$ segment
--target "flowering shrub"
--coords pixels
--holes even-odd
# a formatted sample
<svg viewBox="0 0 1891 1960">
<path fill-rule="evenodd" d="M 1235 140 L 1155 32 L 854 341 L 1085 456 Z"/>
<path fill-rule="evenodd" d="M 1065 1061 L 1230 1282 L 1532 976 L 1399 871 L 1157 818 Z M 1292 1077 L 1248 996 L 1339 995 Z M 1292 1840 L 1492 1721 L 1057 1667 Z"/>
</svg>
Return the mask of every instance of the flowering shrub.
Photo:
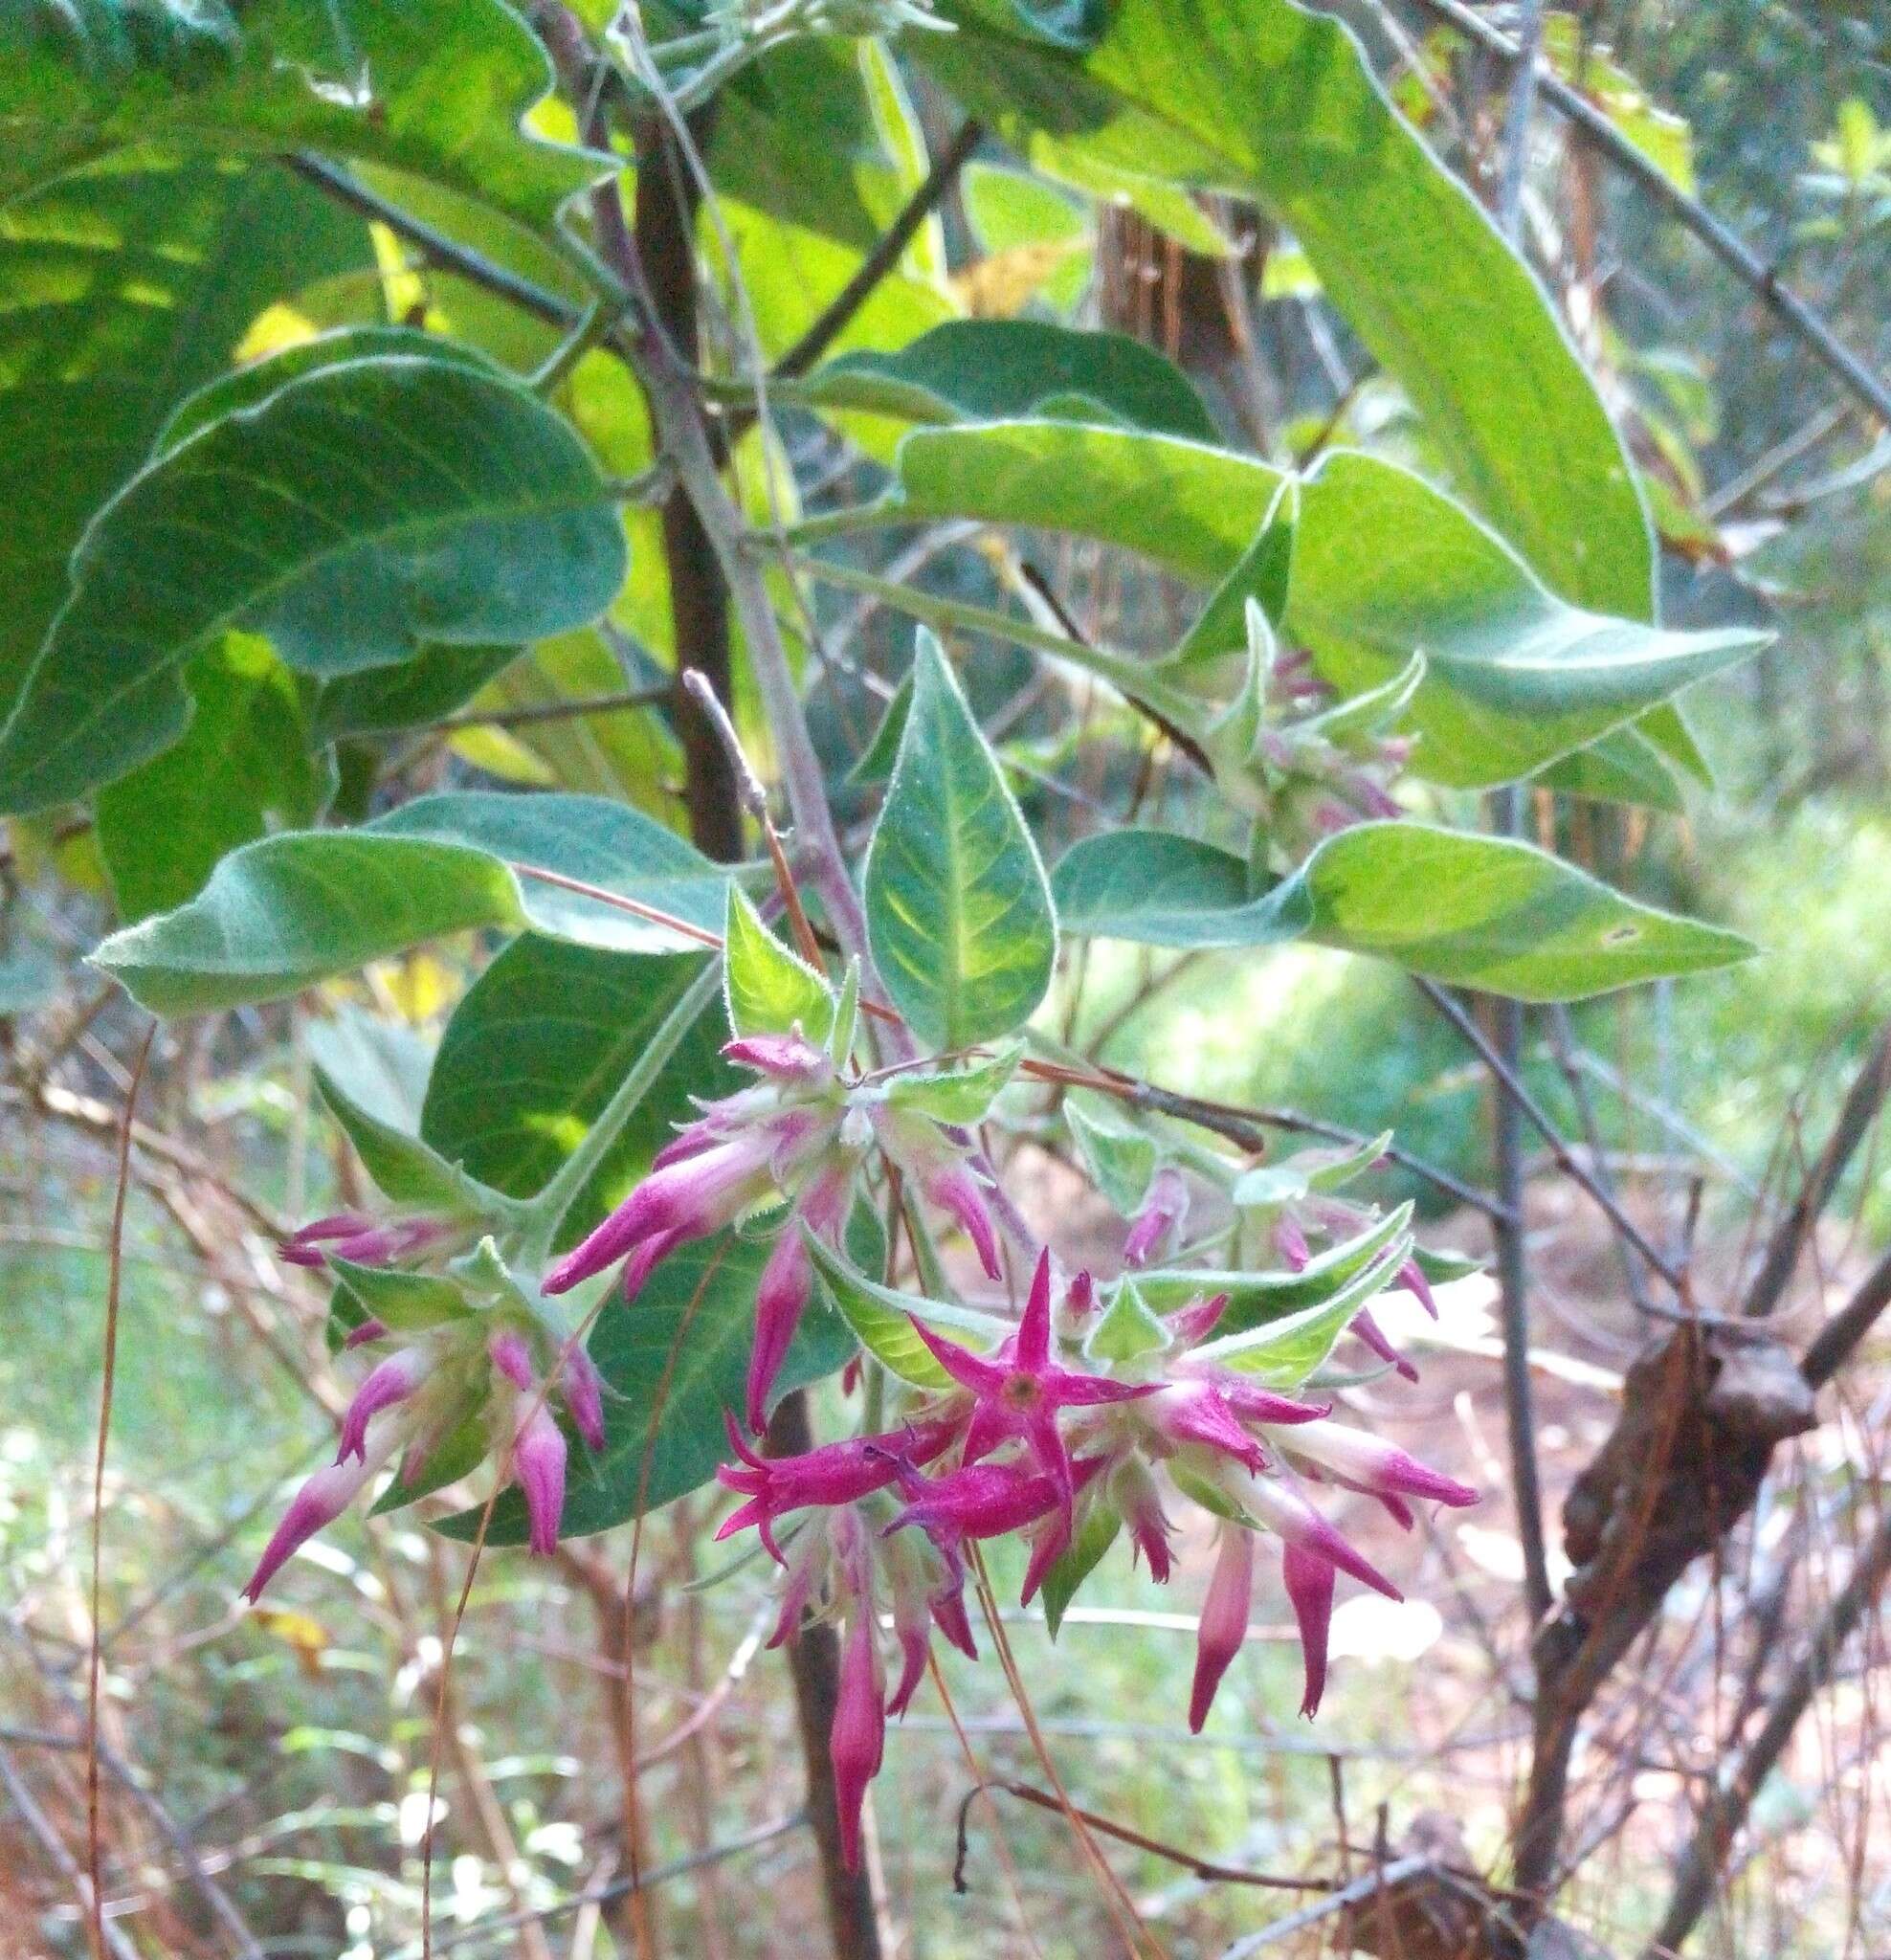
<svg viewBox="0 0 1891 1960">
<path fill-rule="evenodd" d="M 1673 700 L 1764 643 L 1754 630 L 1661 627 L 1645 477 L 1528 268 L 1404 121 L 1338 21 L 1283 0 L 1073 8 L 922 0 L 734 0 L 692 11 L 444 0 L 50 5 L 0 8 L 0 413 L 8 481 L 58 487 L 0 537 L 8 579 L 0 801 L 16 858 L 85 837 L 85 905 L 118 912 L 93 960 L 160 1016 L 258 1009 L 352 1025 L 354 976 L 455 935 L 474 948 L 425 1080 L 323 1087 L 378 1192 L 289 1234 L 282 1259 L 332 1283 L 332 1346 L 366 1365 L 328 1462 L 292 1499 L 248 1592 L 380 1478 L 382 1508 L 457 1489 L 489 1463 L 487 1502 L 434 1523 L 492 1549 L 604 1529 L 720 1481 L 782 1579 L 778 1640 L 824 1617 L 841 1630 L 832 1757 L 849 1861 L 888 1715 L 910 1704 L 936 1629 L 969 1655 L 984 1544 L 1014 1538 L 1052 1625 L 1117 1537 L 1163 1582 L 1192 1514 L 1218 1532 L 1190 1715 L 1198 1727 L 1245 1633 L 1262 1536 L 1277 1540 L 1318 1708 L 1336 1579 L 1391 1589 L 1322 1510 L 1331 1489 L 1370 1493 L 1393 1518 L 1474 1498 L 1339 1410 L 1349 1382 L 1413 1370 L 1375 1310 L 1449 1270 L 1358 1189 L 1388 1142 L 1262 1153 L 1253 1119 L 1073 1056 L 1051 1033 L 1056 988 L 1081 1016 L 1085 940 L 1247 961 L 1292 941 L 1393 963 L 1430 986 L 1558 1003 L 1746 958 L 1737 935 L 1658 910 L 1476 818 L 1478 791 L 1515 784 L 1674 811 L 1702 764 Z M 1376 410 L 1289 371 L 1205 393 L 1167 356 L 1063 284 L 1116 248 L 1127 207 L 1165 239 L 1167 344 L 1197 341 L 1186 253 L 1217 262 L 1230 324 L 1267 301 L 1248 241 L 1286 228 L 1349 334 L 1318 334 L 1319 373 L 1369 355 Z M 1119 1271 L 1075 1269 L 1003 1183 L 1023 1133 L 1077 1159 L 1123 1227 Z M 809 1452 L 761 1447 L 785 1397 L 834 1376 L 835 1432 Z M 1015 541 L 1051 532 L 1100 603 L 1084 627 Z M 957 131 L 935 157 L 906 90 L 921 66 Z M 994 643 L 1036 664 L 1013 702 L 991 698 Z M 816 744 L 805 702 L 819 685 L 849 756 Z M 961 225 L 937 210 L 979 150 Z"/>
<path fill-rule="evenodd" d="M 407 1300 L 402 1332 L 369 1317 L 345 1335 L 347 1348 L 391 1348 L 362 1380 L 344 1420 L 338 1459 L 301 1486 L 247 1589 L 255 1599 L 299 1544 L 340 1513 L 397 1451 L 401 1484 L 416 1489 L 453 1438 L 475 1433 L 523 1492 L 533 1551 L 556 1547 L 567 1475 L 562 1412 L 590 1451 L 605 1448 L 604 1390 L 578 1334 L 558 1341 L 545 1316 L 555 1299 L 608 1274 L 604 1312 L 634 1314 L 650 1275 L 681 1245 L 736 1228 L 770 1235 L 756 1294 L 742 1424 L 724 1410 L 729 1456 L 716 1477 L 742 1500 L 716 1535 L 753 1531 L 783 1575 L 774 1646 L 813 1614 L 842 1624 L 843 1660 L 832 1751 L 847 1860 L 857 1858 L 859 1805 L 880 1760 L 885 1718 L 906 1709 L 927 1666 L 932 1628 L 976 1659 L 967 1591 L 968 1548 L 1012 1537 L 1029 1548 L 1020 1604 L 1055 1589 L 1060 1609 L 1122 1527 L 1156 1581 L 1170 1579 L 1174 1507 L 1193 1503 L 1218 1519 L 1219 1548 L 1201 1617 L 1190 1725 L 1199 1731 L 1222 1677 L 1246 1637 L 1259 1534 L 1277 1538 L 1306 1659 L 1303 1714 L 1320 1706 L 1336 1573 L 1397 1598 L 1392 1584 L 1323 1516 L 1312 1496 L 1324 1482 L 1372 1494 L 1409 1529 L 1412 1502 L 1473 1504 L 1477 1492 L 1334 1415 L 1318 1385 L 1335 1343 L 1348 1333 L 1404 1372 L 1367 1303 L 1392 1285 L 1431 1298 L 1405 1219 L 1327 1194 L 1369 1167 L 1380 1149 L 1309 1151 L 1248 1172 L 1198 1154 L 1201 1174 L 1219 1174 L 1228 1220 L 1208 1235 L 1215 1245 L 1258 1237 L 1281 1263 L 1261 1274 L 1149 1266 L 1196 1211 L 1184 1170 L 1161 1157 L 1126 1224 L 1120 1278 L 1065 1272 L 1010 1206 L 1003 1238 L 974 1130 L 1015 1076 L 1018 1049 L 861 1071 L 854 1057 L 857 1015 L 821 984 L 825 1046 L 801 1027 L 737 1033 L 722 1052 L 756 1082 L 699 1108 L 622 1201 L 533 1285 L 514 1280 L 492 1236 L 469 1256 L 453 1252 L 476 1227 L 463 1214 L 323 1219 L 295 1234 L 282 1256 L 301 1264 L 326 1254 L 369 1300 Z M 788 1457 L 757 1452 L 781 1368 L 820 1277 L 874 1377 L 873 1414 L 855 1435 Z M 1030 1266 L 1026 1300 L 1015 1320 L 991 1304 L 896 1292 L 851 1266 L 843 1245 L 850 1217 L 876 1193 L 894 1197 L 916 1235 L 932 1219 L 957 1227 L 988 1281 Z M 1095 1159 L 1136 1142 L 1089 1119 L 1086 1150 Z M 899 1671 L 889 1689 L 881 1616 L 889 1614 Z M 772 943 L 749 957 L 780 972 L 791 957 Z M 1307 1232 L 1331 1241 L 1316 1263 Z"/>
</svg>

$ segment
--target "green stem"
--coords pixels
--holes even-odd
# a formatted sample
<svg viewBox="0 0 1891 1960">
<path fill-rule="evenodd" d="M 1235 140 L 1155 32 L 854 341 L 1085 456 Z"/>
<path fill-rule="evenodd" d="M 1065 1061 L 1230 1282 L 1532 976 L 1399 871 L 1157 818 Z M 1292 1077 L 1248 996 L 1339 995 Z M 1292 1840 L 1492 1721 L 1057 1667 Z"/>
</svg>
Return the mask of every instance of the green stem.
<svg viewBox="0 0 1891 1960">
<path fill-rule="evenodd" d="M 525 1210 L 521 1257 L 528 1271 L 544 1265 L 564 1218 L 590 1182 L 609 1151 L 693 1025 L 716 996 L 721 977 L 721 960 L 709 959 L 656 1032 L 580 1142 Z"/>
<path fill-rule="evenodd" d="M 1061 658 L 1101 678 L 1127 697 L 1148 707 L 1198 741 L 1202 738 L 1201 703 L 1153 678 L 1147 663 L 1094 647 L 1010 613 L 890 582 L 866 571 L 796 551 L 795 566 L 816 579 L 874 598 L 933 628 L 982 634 Z"/>
</svg>

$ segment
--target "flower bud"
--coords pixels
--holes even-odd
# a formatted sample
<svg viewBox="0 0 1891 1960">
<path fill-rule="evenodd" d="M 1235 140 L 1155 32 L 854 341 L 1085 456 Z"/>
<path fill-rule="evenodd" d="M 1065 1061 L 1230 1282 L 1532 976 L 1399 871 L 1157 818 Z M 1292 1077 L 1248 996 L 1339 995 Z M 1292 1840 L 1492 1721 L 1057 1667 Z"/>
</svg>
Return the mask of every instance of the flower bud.
<svg viewBox="0 0 1891 1960">
<path fill-rule="evenodd" d="M 1254 1543 L 1251 1531 L 1231 1523 L 1222 1526 L 1220 1548 L 1198 1624 L 1198 1644 L 1189 1717 L 1190 1731 L 1199 1734 L 1222 1679 L 1246 1638 L 1254 1576 Z"/>
<path fill-rule="evenodd" d="M 1142 1208 L 1132 1222 L 1123 1249 L 1123 1263 L 1132 1267 L 1146 1264 L 1155 1252 L 1182 1230 L 1188 1214 L 1190 1200 L 1188 1188 L 1179 1171 L 1167 1165 L 1156 1171 L 1144 1197 Z"/>
<path fill-rule="evenodd" d="M 513 1469 L 526 1503 L 530 1550 L 536 1555 L 548 1558 L 556 1548 L 565 1497 L 567 1447 L 563 1434 L 541 1400 L 527 1414 L 515 1438 Z"/>
<path fill-rule="evenodd" d="M 373 1415 L 410 1396 L 433 1371 L 433 1358 L 421 1348 L 408 1348 L 383 1359 L 362 1382 L 350 1403 L 344 1419 L 337 1461 L 364 1456 L 367 1424 Z"/>
<path fill-rule="evenodd" d="M 273 1534 L 243 1593 L 254 1603 L 284 1563 L 309 1539 L 342 1514 L 365 1484 L 386 1450 L 378 1447 L 373 1460 L 364 1453 L 355 1462 L 343 1461 L 317 1471 L 303 1482 Z"/>
</svg>

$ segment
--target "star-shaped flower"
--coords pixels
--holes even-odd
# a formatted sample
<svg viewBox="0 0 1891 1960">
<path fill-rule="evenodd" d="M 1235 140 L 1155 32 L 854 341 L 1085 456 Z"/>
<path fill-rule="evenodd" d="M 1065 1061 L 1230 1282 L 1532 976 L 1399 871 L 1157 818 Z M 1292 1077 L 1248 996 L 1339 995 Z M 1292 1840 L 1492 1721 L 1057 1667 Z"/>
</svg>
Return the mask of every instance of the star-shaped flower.
<svg viewBox="0 0 1891 1960">
<path fill-rule="evenodd" d="M 1026 1440 L 1042 1472 L 1053 1481 L 1067 1529 L 1074 1499 L 1071 1460 L 1057 1427 L 1057 1414 L 1063 1408 L 1101 1406 L 1141 1398 L 1155 1392 L 1157 1384 L 1129 1383 L 1067 1369 L 1053 1359 L 1050 1255 L 1041 1253 L 1018 1331 L 990 1357 L 983 1357 L 939 1335 L 915 1317 L 912 1325 L 930 1353 L 956 1384 L 972 1393 L 976 1404 L 967 1428 L 963 1460 L 972 1465 L 1012 1437 Z"/>
</svg>

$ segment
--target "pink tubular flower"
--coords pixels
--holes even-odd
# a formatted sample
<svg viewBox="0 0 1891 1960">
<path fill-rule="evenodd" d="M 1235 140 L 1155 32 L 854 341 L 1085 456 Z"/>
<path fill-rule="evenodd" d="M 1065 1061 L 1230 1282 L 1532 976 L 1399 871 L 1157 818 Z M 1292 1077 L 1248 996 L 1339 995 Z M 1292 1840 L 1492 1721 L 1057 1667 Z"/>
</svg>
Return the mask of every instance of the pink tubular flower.
<svg viewBox="0 0 1891 1960">
<path fill-rule="evenodd" d="M 277 1527 L 243 1592 L 255 1603 L 275 1575 L 300 1547 L 341 1515 L 367 1481 L 387 1449 L 378 1443 L 373 1459 L 365 1453 L 356 1462 L 341 1461 L 317 1471 L 303 1482 Z"/>
<path fill-rule="evenodd" d="M 909 1503 L 882 1530 L 883 1537 L 912 1525 L 924 1529 L 955 1570 L 960 1543 L 1023 1529 L 1062 1505 L 1062 1492 L 1053 1477 L 1019 1464 L 982 1463 L 965 1466 L 934 1480 L 923 1479 L 910 1463 L 897 1459 L 896 1478 Z M 1071 1466 L 1073 1486 L 1080 1491 L 1103 1465 L 1103 1458 L 1078 1459 Z"/>
<path fill-rule="evenodd" d="M 964 1134 L 881 1102 L 869 1105 L 868 1114 L 879 1147 L 926 1202 L 955 1219 L 970 1239 L 987 1277 L 995 1281 L 1001 1277 L 996 1232 L 978 1176 L 968 1159 L 968 1141 Z"/>
<path fill-rule="evenodd" d="M 892 1546 L 882 1554 L 892 1584 L 894 1631 L 902 1656 L 901 1675 L 886 1704 L 886 1713 L 898 1717 L 904 1713 L 923 1678 L 930 1653 L 930 1629 L 937 1613 L 935 1599 L 942 1594 L 949 1598 L 942 1627 L 953 1622 L 947 1637 L 957 1640 L 957 1628 L 965 1622 L 961 1581 L 949 1574 L 935 1584 L 928 1568 L 937 1564 L 930 1554 L 915 1547 Z M 968 1626 L 963 1627 L 967 1641 L 970 1638 Z"/>
<path fill-rule="evenodd" d="M 767 1427 L 767 1399 L 796 1332 L 812 1289 L 812 1263 L 802 1232 L 803 1225 L 831 1246 L 843 1229 L 854 1179 L 854 1165 L 849 1161 L 817 1173 L 781 1229 L 764 1269 L 757 1294 L 755 1329 L 746 1382 L 745 1415 L 750 1430 L 758 1435 Z"/>
<path fill-rule="evenodd" d="M 1335 1581 L 1332 1564 L 1297 1545 L 1287 1544 L 1283 1553 L 1283 1581 L 1297 1619 L 1303 1655 L 1304 1687 L 1301 1714 L 1309 1720 L 1316 1714 L 1323 1697 L 1327 1669 L 1327 1651 Z"/>
<path fill-rule="evenodd" d="M 1148 1405 L 1147 1417 L 1156 1429 L 1175 1444 L 1199 1444 L 1231 1457 L 1257 1475 L 1264 1467 L 1265 1456 L 1257 1440 L 1242 1427 L 1218 1388 L 1207 1379 L 1191 1379 L 1166 1384 Z"/>
<path fill-rule="evenodd" d="M 1286 1543 L 1314 1555 L 1395 1601 L 1403 1598 L 1401 1592 L 1358 1552 L 1332 1524 L 1297 1492 L 1276 1479 L 1254 1479 L 1241 1490 L 1241 1500 L 1247 1510 Z"/>
<path fill-rule="evenodd" d="M 1413 1498 L 1462 1508 L 1479 1503 L 1480 1494 L 1471 1486 L 1423 1465 L 1406 1452 L 1360 1430 L 1327 1420 L 1303 1424 L 1283 1445 L 1288 1451 L 1346 1486 L 1390 1501 Z M 1391 1502 L 1395 1517 L 1405 1510 L 1402 1503 Z M 1410 1523 L 1409 1511 L 1400 1520 Z"/>
<path fill-rule="evenodd" d="M 1142 1208 L 1130 1226 L 1123 1255 L 1125 1265 L 1142 1266 L 1168 1239 L 1182 1231 L 1190 1206 L 1189 1190 L 1178 1169 L 1166 1166 L 1156 1171 L 1144 1197 Z"/>
<path fill-rule="evenodd" d="M 1439 1319 L 1439 1310 L 1428 1280 L 1417 1258 L 1413 1257 L 1405 1260 L 1395 1277 L 1394 1284 L 1412 1293 L 1435 1323 Z"/>
<path fill-rule="evenodd" d="M 1174 1311 L 1167 1320 L 1173 1341 L 1190 1348 L 1207 1339 L 1230 1304 L 1230 1294 L 1221 1292 L 1190 1303 Z"/>
<path fill-rule="evenodd" d="M 1129 1529 L 1134 1547 L 1147 1562 L 1151 1578 L 1158 1583 L 1168 1583 L 1171 1568 L 1168 1541 L 1169 1526 L 1154 1479 L 1139 1459 L 1130 1457 L 1120 1466 L 1113 1480 L 1112 1496 Z"/>
<path fill-rule="evenodd" d="M 655 1262 L 683 1241 L 704 1236 L 729 1223 L 764 1196 L 772 1185 L 769 1167 L 776 1141 L 770 1127 L 758 1126 L 655 1170 L 577 1247 L 552 1267 L 542 1283 L 545 1293 L 557 1295 L 643 1248 L 654 1248 L 654 1256 L 634 1263 L 626 1275 L 626 1295 L 632 1298 Z"/>
<path fill-rule="evenodd" d="M 922 1179 L 920 1188 L 926 1200 L 957 1220 L 970 1239 L 987 1278 L 997 1281 L 1001 1276 L 995 1229 L 974 1173 L 963 1164 L 952 1164 Z"/>
<path fill-rule="evenodd" d="M 954 1570 L 948 1565 L 945 1576 L 929 1596 L 928 1603 L 933 1619 L 948 1641 L 969 1659 L 977 1660 L 978 1654 L 968 1617 L 964 1595 L 964 1574 L 962 1570 Z"/>
<path fill-rule="evenodd" d="M 1275 1223 L 1273 1233 L 1275 1247 L 1283 1262 L 1292 1271 L 1301 1272 L 1311 1260 L 1311 1250 L 1302 1229 L 1290 1213 L 1282 1212 Z"/>
<path fill-rule="evenodd" d="M 564 1356 L 561 1368 L 561 1380 L 567 1411 L 588 1450 L 600 1454 L 606 1446 L 602 1379 L 594 1362 L 581 1344 L 573 1343 Z"/>
<path fill-rule="evenodd" d="M 1362 1307 L 1348 1323 L 1348 1331 L 1358 1338 L 1381 1360 L 1389 1363 L 1403 1379 L 1414 1382 L 1419 1379 L 1417 1368 L 1393 1346 L 1368 1308 Z"/>
<path fill-rule="evenodd" d="M 883 1679 L 870 1600 L 861 1599 L 851 1616 L 843 1655 L 830 1746 L 844 1864 L 849 1871 L 858 1870 L 860 1823 L 867 1787 L 879 1769 L 883 1755 L 885 1718 L 882 1697 Z"/>
<path fill-rule="evenodd" d="M 1267 1426 L 1279 1425 L 1301 1426 L 1330 1415 L 1332 1403 L 1302 1403 L 1288 1395 L 1261 1387 L 1233 1369 L 1186 1360 L 1181 1365 L 1187 1378 L 1211 1384 L 1219 1402 L 1239 1422 Z"/>
<path fill-rule="evenodd" d="M 729 1061 L 783 1082 L 800 1085 L 823 1085 L 834 1079 L 834 1067 L 828 1054 L 796 1032 L 782 1034 L 763 1034 L 733 1039 L 723 1046 L 722 1055 Z"/>
<path fill-rule="evenodd" d="M 1255 1558 L 1253 1534 L 1243 1526 L 1223 1524 L 1219 1551 L 1199 1619 L 1197 1657 L 1191 1691 L 1189 1720 L 1190 1731 L 1199 1734 L 1221 1681 L 1246 1638 L 1253 1588 Z"/>
<path fill-rule="evenodd" d="M 378 1220 L 365 1214 L 345 1213 L 322 1217 L 303 1226 L 277 1248 L 284 1261 L 308 1269 L 321 1269 L 330 1254 L 358 1265 L 385 1265 L 397 1263 L 447 1238 L 456 1230 L 452 1220 L 425 1214 Z"/>
<path fill-rule="evenodd" d="M 363 1459 L 368 1422 L 375 1414 L 411 1395 L 427 1378 L 434 1367 L 433 1358 L 421 1348 L 403 1348 L 380 1361 L 359 1386 L 344 1418 L 337 1463 L 351 1456 Z"/>
<path fill-rule="evenodd" d="M 529 1346 L 523 1334 L 515 1328 L 502 1328 L 491 1336 L 488 1345 L 489 1357 L 500 1372 L 521 1392 L 528 1392 L 533 1386 L 533 1376 Z"/>
<path fill-rule="evenodd" d="M 1019 1329 L 990 1360 L 940 1336 L 915 1317 L 909 1317 L 923 1345 L 951 1378 L 974 1396 L 976 1405 L 966 1433 L 965 1461 L 974 1464 L 1011 1437 L 1024 1437 L 1041 1468 L 1056 1485 L 1067 1530 L 1073 1493 L 1070 1459 L 1057 1425 L 1057 1411 L 1067 1407 L 1095 1407 L 1153 1395 L 1157 1385 L 1125 1383 L 1067 1370 L 1051 1359 L 1052 1313 L 1049 1250 L 1040 1254 Z"/>
<path fill-rule="evenodd" d="M 725 1429 L 739 1464 L 718 1466 L 717 1480 L 747 1500 L 725 1520 L 715 1535 L 719 1542 L 753 1525 L 772 1556 L 783 1562 L 771 1536 L 774 1524 L 782 1516 L 804 1507 L 830 1507 L 848 1503 L 895 1482 L 902 1459 L 911 1465 L 929 1461 L 946 1448 L 955 1433 L 954 1424 L 935 1423 L 822 1445 L 798 1456 L 768 1459 L 747 1446 L 732 1417 L 724 1411 Z"/>
<path fill-rule="evenodd" d="M 565 1495 L 567 1446 L 562 1433 L 541 1399 L 529 1411 L 515 1437 L 512 1467 L 526 1503 L 530 1549 L 536 1556 L 548 1557 L 556 1550 Z"/>
</svg>

